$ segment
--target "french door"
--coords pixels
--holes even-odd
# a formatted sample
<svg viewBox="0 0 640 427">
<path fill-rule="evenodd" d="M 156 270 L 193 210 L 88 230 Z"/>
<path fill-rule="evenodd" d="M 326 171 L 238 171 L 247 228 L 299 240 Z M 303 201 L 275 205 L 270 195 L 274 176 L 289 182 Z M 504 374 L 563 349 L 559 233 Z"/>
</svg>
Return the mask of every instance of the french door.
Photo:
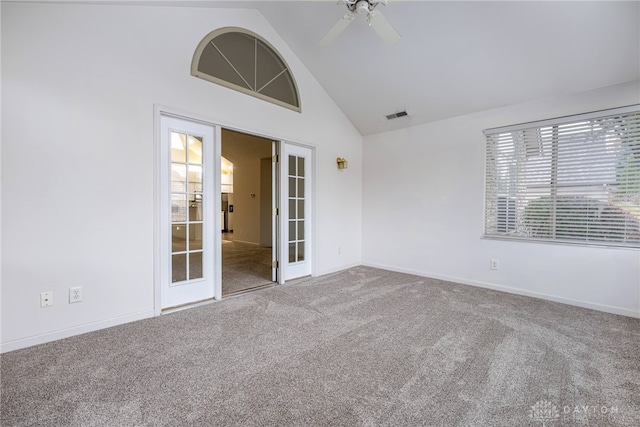
<svg viewBox="0 0 640 427">
<path fill-rule="evenodd" d="M 158 300 L 160 311 L 222 296 L 222 258 L 220 225 L 221 199 L 221 127 L 214 125 L 160 113 L 158 207 L 159 205 L 158 224 L 159 246 L 156 266 L 159 295 Z M 286 280 L 312 275 L 312 205 L 313 149 L 284 142 L 272 143 L 272 156 L 280 161 L 272 163 L 272 245 L 274 249 L 272 280 L 282 283 Z"/>
<path fill-rule="evenodd" d="M 220 281 L 215 277 L 215 260 L 219 258 L 219 231 L 214 225 L 219 225 L 220 189 L 216 187 L 216 174 L 221 174 L 214 160 L 219 149 L 216 137 L 219 132 L 216 126 L 163 115 L 161 119 L 160 160 L 162 166 L 160 190 L 160 229 L 161 260 L 160 264 L 161 308 L 164 309 L 218 297 L 216 284 Z"/>
<path fill-rule="evenodd" d="M 312 152 L 310 148 L 284 143 L 280 163 L 280 175 L 282 179 L 281 203 L 282 221 L 282 240 L 280 260 L 284 266 L 284 281 L 300 277 L 311 275 L 312 245 L 311 246 L 312 216 Z"/>
</svg>

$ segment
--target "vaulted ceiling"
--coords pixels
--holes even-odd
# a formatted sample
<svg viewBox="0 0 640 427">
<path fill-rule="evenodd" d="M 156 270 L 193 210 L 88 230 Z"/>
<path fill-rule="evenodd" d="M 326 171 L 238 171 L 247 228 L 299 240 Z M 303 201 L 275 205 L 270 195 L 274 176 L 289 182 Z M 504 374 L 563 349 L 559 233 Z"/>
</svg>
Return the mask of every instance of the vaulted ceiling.
<svg viewBox="0 0 640 427">
<path fill-rule="evenodd" d="M 190 7 L 256 8 L 270 23 L 321 84 L 359 131 L 366 135 L 529 101 L 593 89 L 640 79 L 640 1 L 540 1 L 522 2 L 389 0 L 389 5 L 376 6 L 403 37 L 398 43 L 388 44 L 381 40 L 360 15 L 330 46 L 322 47 L 319 42 L 326 33 L 346 12 L 345 6 L 336 4 L 336 0 L 260 1 L 218 1 L 212 0 L 112 2 Z M 385 116 L 403 110 L 408 111 L 408 116 L 389 121 Z"/>
<path fill-rule="evenodd" d="M 400 42 L 390 45 L 381 40 L 360 15 L 334 43 L 326 47 L 319 46 L 320 39 L 347 10 L 333 0 L 325 1 L 265 1 L 203 2 L 214 7 L 245 7 L 259 10 L 317 79 L 361 133 L 365 135 L 519 103 L 607 86 L 640 79 L 640 2 L 582 1 L 568 2 L 544 1 L 526 2 L 390 1 L 388 6 L 377 7 L 402 36 Z M 409 116 L 389 121 L 384 116 L 407 109 Z"/>
</svg>

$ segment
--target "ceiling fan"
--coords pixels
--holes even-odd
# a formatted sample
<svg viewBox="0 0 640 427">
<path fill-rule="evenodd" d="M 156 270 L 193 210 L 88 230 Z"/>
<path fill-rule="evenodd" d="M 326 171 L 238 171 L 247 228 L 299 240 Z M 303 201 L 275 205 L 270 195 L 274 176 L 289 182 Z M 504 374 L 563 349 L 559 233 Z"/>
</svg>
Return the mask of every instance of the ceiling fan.
<svg viewBox="0 0 640 427">
<path fill-rule="evenodd" d="M 333 26 L 320 42 L 320 46 L 326 46 L 332 43 L 347 27 L 355 18 L 358 15 L 365 15 L 369 26 L 373 28 L 383 40 L 389 43 L 394 43 L 400 40 L 400 36 L 397 32 L 380 12 L 374 9 L 381 3 L 386 6 L 389 0 L 339 0 L 337 4 L 346 6 L 348 10 L 346 14 Z"/>
</svg>

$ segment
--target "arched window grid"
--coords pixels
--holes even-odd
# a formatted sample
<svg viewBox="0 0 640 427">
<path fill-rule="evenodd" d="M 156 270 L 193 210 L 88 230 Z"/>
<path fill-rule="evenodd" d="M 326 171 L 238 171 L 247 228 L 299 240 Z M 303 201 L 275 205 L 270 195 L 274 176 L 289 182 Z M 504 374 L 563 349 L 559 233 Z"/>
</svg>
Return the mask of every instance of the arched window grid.
<svg viewBox="0 0 640 427">
<path fill-rule="evenodd" d="M 200 42 L 194 54 L 191 66 L 191 75 L 258 98 L 295 111 L 300 112 L 301 106 L 298 89 L 295 79 L 286 62 L 273 46 L 257 34 L 245 29 L 236 27 L 226 27 L 212 31 Z M 253 52 L 247 52 L 250 48 L 248 43 L 252 38 Z"/>
</svg>

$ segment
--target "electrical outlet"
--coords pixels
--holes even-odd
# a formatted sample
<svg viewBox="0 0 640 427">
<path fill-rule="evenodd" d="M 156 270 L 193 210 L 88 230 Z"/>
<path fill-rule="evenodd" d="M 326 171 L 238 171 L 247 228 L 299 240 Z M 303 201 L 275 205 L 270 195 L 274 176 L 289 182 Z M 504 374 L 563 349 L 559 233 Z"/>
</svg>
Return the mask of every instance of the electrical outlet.
<svg viewBox="0 0 640 427">
<path fill-rule="evenodd" d="M 73 287 L 69 288 L 69 303 L 74 303 L 81 302 L 83 299 L 83 291 L 81 286 L 77 287 Z"/>
<path fill-rule="evenodd" d="M 493 270 L 498 270 L 499 268 L 499 260 L 495 259 L 491 259 L 490 262 L 490 269 Z"/>
<path fill-rule="evenodd" d="M 40 299 L 41 307 L 45 307 L 53 305 L 53 291 L 50 291 L 46 292 L 42 292 L 40 295 Z"/>
</svg>

